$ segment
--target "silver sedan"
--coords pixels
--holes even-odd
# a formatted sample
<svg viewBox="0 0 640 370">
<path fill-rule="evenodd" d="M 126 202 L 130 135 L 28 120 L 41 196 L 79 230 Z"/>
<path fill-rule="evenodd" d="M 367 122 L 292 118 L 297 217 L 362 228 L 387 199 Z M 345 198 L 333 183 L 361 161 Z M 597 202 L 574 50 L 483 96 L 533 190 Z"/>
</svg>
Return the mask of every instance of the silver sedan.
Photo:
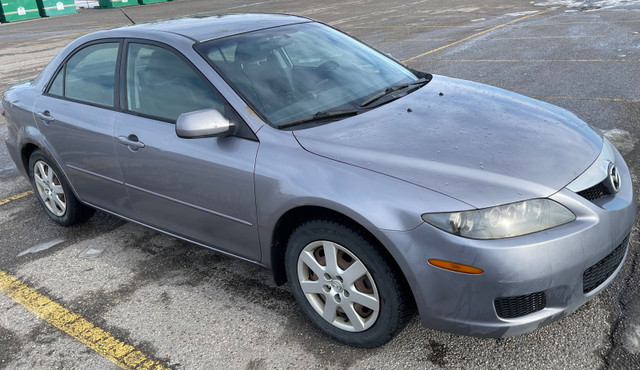
<svg viewBox="0 0 640 370">
<path fill-rule="evenodd" d="M 249 14 L 186 18 L 125 27 L 83 36 L 63 49 L 36 79 L 5 91 L 1 109 L 9 122 L 6 145 L 18 168 L 29 178 L 47 215 L 65 227 L 88 219 L 96 208 L 173 236 L 271 268 L 277 284 L 288 282 L 302 310 L 318 328 L 346 344 L 364 347 L 381 346 L 401 330 L 417 308 L 424 326 L 465 335 L 501 337 L 523 334 L 571 313 L 601 291 L 614 279 L 624 260 L 637 204 L 628 168 L 615 148 L 576 116 L 560 108 L 501 89 L 414 70 L 328 26 L 300 16 Z"/>
</svg>

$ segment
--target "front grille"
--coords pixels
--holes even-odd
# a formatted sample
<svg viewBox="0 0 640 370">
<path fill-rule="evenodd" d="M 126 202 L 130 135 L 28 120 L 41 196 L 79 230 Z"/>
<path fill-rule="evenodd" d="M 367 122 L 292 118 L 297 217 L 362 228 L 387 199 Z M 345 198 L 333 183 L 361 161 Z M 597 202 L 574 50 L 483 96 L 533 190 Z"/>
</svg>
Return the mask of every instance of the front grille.
<svg viewBox="0 0 640 370">
<path fill-rule="evenodd" d="M 601 183 L 599 183 L 587 189 L 581 191 L 577 193 L 577 194 L 590 201 L 593 201 L 598 199 L 610 193 L 608 192 L 607 188 Z"/>
<path fill-rule="evenodd" d="M 583 293 L 588 293 L 590 292 L 600 285 L 610 277 L 620 264 L 624 256 L 629 239 L 628 235 L 621 244 L 608 255 L 598 262 L 583 272 Z"/>
<path fill-rule="evenodd" d="M 536 292 L 526 295 L 507 297 L 502 297 L 494 299 L 494 306 L 499 317 L 504 318 L 514 318 L 524 316 L 541 310 L 546 307 L 546 296 L 544 292 Z"/>
</svg>

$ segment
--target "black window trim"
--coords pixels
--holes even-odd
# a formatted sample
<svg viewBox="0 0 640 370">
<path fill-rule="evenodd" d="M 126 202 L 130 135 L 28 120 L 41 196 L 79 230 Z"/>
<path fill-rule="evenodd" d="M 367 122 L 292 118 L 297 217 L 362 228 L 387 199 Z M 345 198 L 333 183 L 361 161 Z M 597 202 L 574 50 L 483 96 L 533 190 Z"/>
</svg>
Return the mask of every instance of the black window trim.
<svg viewBox="0 0 640 370">
<path fill-rule="evenodd" d="M 106 38 L 104 39 L 92 40 L 79 46 L 70 53 L 65 58 L 59 65 L 46 85 L 44 89 L 43 95 L 54 98 L 104 109 L 116 111 L 120 111 L 120 101 L 119 97 L 120 75 L 118 72 L 120 68 L 121 57 L 123 52 L 123 38 Z M 66 97 L 66 70 L 67 62 L 79 52 L 87 47 L 99 44 L 118 44 L 118 52 L 116 58 L 116 65 L 114 73 L 114 98 L 112 106 L 98 104 Z M 51 87 L 59 74 L 64 68 L 63 79 L 63 96 L 55 95 L 49 93 Z"/>
</svg>

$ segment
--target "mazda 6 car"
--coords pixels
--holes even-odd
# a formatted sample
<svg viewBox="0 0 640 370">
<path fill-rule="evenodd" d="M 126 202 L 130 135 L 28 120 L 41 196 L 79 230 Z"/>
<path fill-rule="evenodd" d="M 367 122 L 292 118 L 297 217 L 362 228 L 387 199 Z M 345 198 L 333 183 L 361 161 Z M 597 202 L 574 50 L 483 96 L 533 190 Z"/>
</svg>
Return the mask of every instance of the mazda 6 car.
<svg viewBox="0 0 640 370">
<path fill-rule="evenodd" d="M 384 344 L 400 331 L 417 309 L 424 327 L 472 336 L 505 337 L 526 333 L 564 317 L 601 292 L 615 278 L 625 259 L 637 205 L 628 166 L 612 144 L 572 113 L 548 104 L 491 86 L 416 71 L 333 28 L 307 18 L 272 13 L 183 18 L 124 27 L 83 36 L 65 47 L 34 80 L 6 90 L 2 103 L 8 125 L 6 144 L 15 164 L 30 181 L 45 213 L 64 227 L 86 220 L 98 209 L 170 235 L 270 268 L 277 284 L 288 282 L 301 309 L 318 328 L 346 344 L 368 348 Z"/>
</svg>

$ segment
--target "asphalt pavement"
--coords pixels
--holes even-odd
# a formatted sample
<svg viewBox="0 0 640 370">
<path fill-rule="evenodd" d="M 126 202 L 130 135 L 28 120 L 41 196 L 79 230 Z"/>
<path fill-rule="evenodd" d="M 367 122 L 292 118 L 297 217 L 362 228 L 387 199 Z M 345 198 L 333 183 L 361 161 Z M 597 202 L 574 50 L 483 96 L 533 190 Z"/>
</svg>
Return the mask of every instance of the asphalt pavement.
<svg viewBox="0 0 640 370">
<path fill-rule="evenodd" d="M 0 293 L 0 369 L 108 369 L 116 367 L 196 369 L 337 368 L 493 368 L 640 369 L 640 276 L 638 228 L 634 228 L 626 261 L 616 280 L 599 296 L 568 317 L 527 335 L 506 339 L 483 339 L 454 335 L 422 328 L 416 316 L 403 332 L 385 346 L 369 350 L 346 347 L 319 333 L 300 312 L 287 286 L 276 287 L 267 269 L 187 243 L 99 212 L 89 222 L 69 228 L 62 228 L 50 221 L 31 193 L 28 181 L 20 175 L 0 143 L 0 285 L 15 287 L 10 294 Z M 640 1 L 526 1 L 414 0 L 381 2 L 372 0 L 347 1 L 271 0 L 250 2 L 235 0 L 178 0 L 122 9 L 137 22 L 195 14 L 251 12 L 292 13 L 317 19 L 342 30 L 420 70 L 494 85 L 567 108 L 610 138 L 625 157 L 637 186 L 640 172 L 640 152 L 637 146 L 640 130 Z M 129 20 L 118 9 L 81 9 L 79 14 L 0 25 L 0 92 L 20 81 L 32 79 L 63 46 L 82 34 L 129 24 Z M 7 134 L 6 122 L 0 116 L 0 137 Z M 72 326 L 69 317 L 83 323 L 82 331 Z"/>
</svg>

